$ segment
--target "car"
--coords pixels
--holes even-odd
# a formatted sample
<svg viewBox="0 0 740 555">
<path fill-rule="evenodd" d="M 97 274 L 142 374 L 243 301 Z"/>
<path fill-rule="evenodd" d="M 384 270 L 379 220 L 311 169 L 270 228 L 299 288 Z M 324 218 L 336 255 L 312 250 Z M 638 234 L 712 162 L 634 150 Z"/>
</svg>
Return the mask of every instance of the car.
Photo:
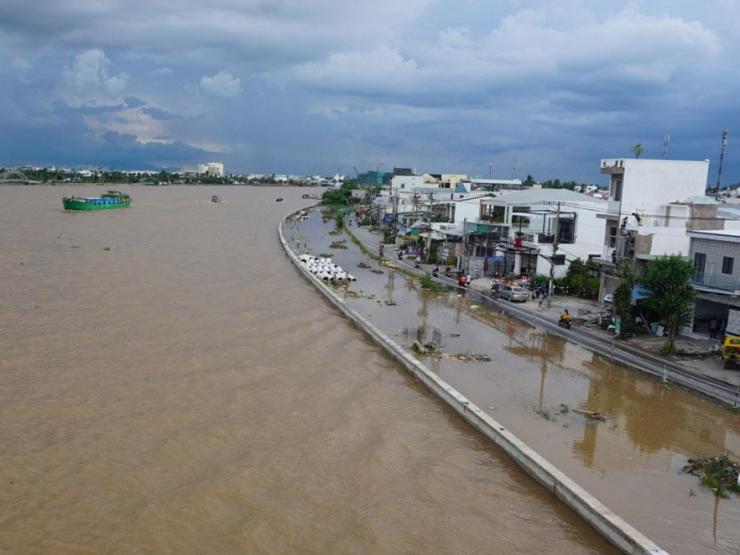
<svg viewBox="0 0 740 555">
<path fill-rule="evenodd" d="M 740 359 L 740 337 L 731 335 L 727 335 L 724 340 L 722 346 L 721 354 L 724 368 L 728 368 L 737 366 Z"/>
<path fill-rule="evenodd" d="M 604 296 L 603 301 L 605 303 L 613 303 L 613 293 L 608 293 Z"/>
<path fill-rule="evenodd" d="M 528 300 L 529 296 L 528 292 L 524 288 L 520 286 L 504 284 L 500 289 L 499 296 L 512 302 L 516 301 L 525 302 Z"/>
</svg>

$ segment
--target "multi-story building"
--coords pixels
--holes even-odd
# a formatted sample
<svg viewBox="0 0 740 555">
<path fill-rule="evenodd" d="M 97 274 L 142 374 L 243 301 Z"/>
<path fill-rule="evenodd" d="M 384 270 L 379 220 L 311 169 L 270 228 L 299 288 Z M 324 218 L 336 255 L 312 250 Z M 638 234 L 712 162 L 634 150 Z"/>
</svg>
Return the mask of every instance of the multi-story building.
<svg viewBox="0 0 740 555">
<path fill-rule="evenodd" d="M 606 211 L 606 202 L 587 195 L 564 189 L 529 189 L 486 198 L 480 200 L 480 222 L 506 226 L 506 237 L 511 245 L 515 246 L 513 272 L 518 273 L 523 272 L 549 275 L 556 232 L 558 240 L 554 271 L 555 277 L 564 277 L 570 262 L 576 259 L 586 261 L 600 258 L 602 251 L 601 241 L 604 223 L 598 216 Z"/>
<path fill-rule="evenodd" d="M 605 213 L 600 216 L 605 220 L 602 260 L 601 296 L 613 291 L 619 283 L 618 265 L 625 261 L 631 263 L 638 276 L 644 271 L 645 264 L 657 256 L 673 254 L 687 256 L 689 249 L 687 230 L 722 228 L 722 222 L 716 219 L 718 203 L 705 195 L 709 165 L 709 161 L 691 161 L 636 159 L 608 159 L 601 161 L 601 173 L 610 175 L 609 194 Z"/>
<path fill-rule="evenodd" d="M 207 175 L 213 177 L 224 177 L 224 164 L 220 162 L 209 162 L 205 164 L 198 164 L 197 171 L 199 175 Z"/>
<path fill-rule="evenodd" d="M 730 309 L 740 310 L 740 229 L 719 229 L 713 230 L 689 231 L 690 245 L 689 255 L 695 266 L 695 273 L 691 281 L 697 293 L 697 297 L 694 313 L 694 327 L 698 332 L 706 329 L 706 323 L 713 318 L 719 321 L 727 320 Z"/>
</svg>

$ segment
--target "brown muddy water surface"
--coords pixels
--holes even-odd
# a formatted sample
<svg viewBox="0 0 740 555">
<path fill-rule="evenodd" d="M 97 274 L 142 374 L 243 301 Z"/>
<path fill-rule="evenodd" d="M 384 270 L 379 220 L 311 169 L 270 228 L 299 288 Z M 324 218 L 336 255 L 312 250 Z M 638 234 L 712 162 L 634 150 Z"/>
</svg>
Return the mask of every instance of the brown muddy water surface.
<svg viewBox="0 0 740 555">
<path fill-rule="evenodd" d="M 276 238 L 275 226 L 285 213 L 304 204 L 300 189 L 181 187 L 124 187 L 134 198 L 133 208 L 93 213 L 63 213 L 60 197 L 72 194 L 95 195 L 105 188 L 3 186 L 0 193 L 0 553 L 109 554 L 150 553 L 613 553 L 600 537 L 413 381 L 323 300 L 286 260 Z M 224 199 L 220 205 L 208 202 L 212 193 Z"/>
<path fill-rule="evenodd" d="M 668 388 L 638 372 L 615 365 L 608 360 L 559 337 L 542 332 L 485 305 L 479 298 L 460 296 L 457 291 L 433 293 L 423 292 L 402 275 L 367 259 L 346 236 L 328 235 L 334 228 L 333 221 L 322 222 L 315 212 L 308 220 L 289 224 L 287 238 L 316 254 L 333 254 L 335 262 L 359 278 L 348 287 L 336 287 L 352 307 L 408 349 L 417 337 L 438 342 L 446 354 L 483 353 L 491 357 L 491 362 L 462 362 L 453 358 L 419 357 L 429 367 L 599 499 L 604 504 L 673 555 L 705 553 L 738 554 L 740 550 L 740 495 L 718 500 L 711 491 L 701 486 L 696 477 L 681 472 L 689 457 L 729 454 L 735 460 L 740 459 L 740 415 L 680 388 Z M 598 411 L 606 416 L 606 422 L 591 421 L 576 411 Z M 331 248 L 328 243 L 344 239 L 346 249 Z M 357 267 L 361 261 L 371 264 L 372 269 Z"/>
</svg>

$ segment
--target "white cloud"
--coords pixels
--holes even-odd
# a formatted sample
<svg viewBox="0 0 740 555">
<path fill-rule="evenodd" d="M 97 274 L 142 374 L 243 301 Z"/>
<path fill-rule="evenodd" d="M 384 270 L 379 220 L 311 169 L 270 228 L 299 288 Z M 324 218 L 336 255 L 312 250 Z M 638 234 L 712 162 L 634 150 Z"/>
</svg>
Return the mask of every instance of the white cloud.
<svg viewBox="0 0 740 555">
<path fill-rule="evenodd" d="M 108 70 L 111 64 L 102 49 L 90 49 L 77 54 L 71 67 L 65 66 L 62 71 L 62 76 L 65 100 L 72 106 L 76 107 L 85 106 L 108 106 L 118 104 L 121 100 L 121 94 L 125 88 L 129 78 L 128 74 L 109 75 Z"/>
<path fill-rule="evenodd" d="M 235 97 L 242 92 L 241 82 L 239 78 L 228 72 L 222 70 L 211 76 L 203 76 L 199 83 L 199 88 L 205 94 L 225 98 Z"/>
</svg>

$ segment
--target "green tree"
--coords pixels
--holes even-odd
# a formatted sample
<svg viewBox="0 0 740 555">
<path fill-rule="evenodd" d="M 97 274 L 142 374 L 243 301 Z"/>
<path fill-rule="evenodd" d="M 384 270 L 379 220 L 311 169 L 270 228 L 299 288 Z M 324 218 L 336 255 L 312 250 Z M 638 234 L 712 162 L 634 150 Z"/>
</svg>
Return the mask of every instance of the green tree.
<svg viewBox="0 0 740 555">
<path fill-rule="evenodd" d="M 650 291 L 651 295 L 648 300 L 648 304 L 659 316 L 667 331 L 667 339 L 664 349 L 668 353 L 673 352 L 675 338 L 681 326 L 690 323 L 692 313 L 691 308 L 695 298 L 695 291 L 689 282 L 694 272 L 694 266 L 692 262 L 676 255 L 658 257 L 648 265 L 643 283 Z"/>
<path fill-rule="evenodd" d="M 535 181 L 532 175 L 530 174 L 529 173 L 523 183 L 524 186 L 529 187 L 533 186 L 535 182 Z"/>
<path fill-rule="evenodd" d="M 619 285 L 613 293 L 613 303 L 617 315 L 620 319 L 621 326 L 620 335 L 623 336 L 631 332 L 634 324 L 632 317 L 632 293 L 635 283 L 635 277 L 633 271 L 628 263 L 623 263 L 621 269 L 621 276 Z"/>
<path fill-rule="evenodd" d="M 643 154 L 644 153 L 646 149 L 644 147 L 641 143 L 639 143 L 632 146 L 632 150 L 635 154 L 635 158 L 639 158 L 641 154 Z"/>
</svg>

